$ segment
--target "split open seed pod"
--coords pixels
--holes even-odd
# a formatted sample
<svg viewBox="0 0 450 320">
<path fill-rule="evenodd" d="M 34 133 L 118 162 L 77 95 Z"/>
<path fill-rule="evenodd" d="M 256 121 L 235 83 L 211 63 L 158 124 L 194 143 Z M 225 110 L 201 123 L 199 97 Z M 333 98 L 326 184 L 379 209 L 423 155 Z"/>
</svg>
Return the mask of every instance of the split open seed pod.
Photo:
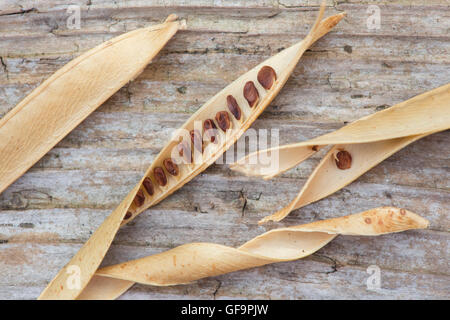
<svg viewBox="0 0 450 320">
<path fill-rule="evenodd" d="M 253 153 L 239 160 L 230 168 L 250 176 L 260 176 L 267 179 L 286 171 L 299 164 L 325 146 L 329 145 L 333 146 L 312 173 L 298 195 L 290 204 L 274 214 L 262 219 L 261 223 L 269 221 L 280 221 L 292 211 L 323 198 L 341 189 L 382 161 L 409 144 L 427 135 L 450 128 L 450 83 L 381 111 L 358 120 L 338 130 L 304 142 L 286 145 Z M 276 159 L 278 163 L 269 163 L 268 159 Z"/>
<path fill-rule="evenodd" d="M 122 294 L 135 283 L 158 286 L 168 286 L 189 283 L 204 278 L 278 262 L 295 260 L 311 255 L 339 235 L 374 236 L 413 229 L 425 228 L 429 225 L 427 220 L 407 210 L 390 207 L 382 207 L 351 215 L 292 227 L 271 230 L 249 241 L 238 248 L 233 248 L 211 243 L 192 243 L 180 246 L 162 253 L 131 261 L 99 269 L 91 282 L 79 297 L 79 299 L 114 299 Z"/>
<path fill-rule="evenodd" d="M 25 172 L 90 114 L 118 90 L 131 80 L 137 77 L 148 64 L 180 28 L 184 28 L 184 21 L 176 21 L 176 15 L 170 15 L 163 24 L 135 30 L 109 40 L 90 50 L 70 62 L 60 69 L 33 91 L 23 100 L 0 120 L 0 193 Z"/>
<path fill-rule="evenodd" d="M 332 16 L 322 20 L 325 5 L 322 4 L 319 14 L 311 30 L 304 40 L 280 52 L 244 74 L 217 94 L 202 106 L 178 131 L 173 138 L 161 151 L 140 181 L 97 230 L 88 241 L 64 268 L 58 274 L 41 294 L 40 299 L 74 299 L 80 294 L 91 279 L 100 264 L 120 226 L 130 221 L 147 208 L 161 201 L 192 179 L 220 157 L 243 133 L 265 109 L 282 88 L 303 54 L 314 42 L 327 33 L 344 17 L 343 13 Z M 64 286 L 68 277 L 67 268 L 71 265 L 75 265 L 80 269 L 81 285 L 79 289 L 71 290 Z"/>
</svg>

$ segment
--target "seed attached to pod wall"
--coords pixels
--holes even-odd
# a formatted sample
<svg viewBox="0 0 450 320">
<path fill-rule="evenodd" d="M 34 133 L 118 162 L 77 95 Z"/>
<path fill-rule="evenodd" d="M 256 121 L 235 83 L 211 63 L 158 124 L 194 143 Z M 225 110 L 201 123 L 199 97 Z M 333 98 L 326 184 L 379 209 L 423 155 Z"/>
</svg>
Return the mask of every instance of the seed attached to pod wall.
<svg viewBox="0 0 450 320">
<path fill-rule="evenodd" d="M 143 185 L 147 193 L 151 196 L 154 194 L 154 189 L 153 184 L 150 178 L 148 177 L 146 177 L 143 181 Z"/>
<path fill-rule="evenodd" d="M 136 195 L 133 201 L 134 201 L 134 204 L 138 207 L 142 206 L 142 204 L 143 204 L 145 200 L 145 196 L 142 190 L 139 190 Z"/>
<path fill-rule="evenodd" d="M 256 105 L 259 99 L 259 94 L 253 82 L 252 81 L 248 81 L 245 85 L 243 90 L 243 94 L 245 98 L 248 102 L 250 107 L 252 107 Z"/>
<path fill-rule="evenodd" d="M 171 175 L 176 176 L 179 174 L 179 169 L 177 165 L 177 164 L 174 163 L 172 159 L 165 159 L 163 162 L 164 166 L 166 169 Z"/>
<path fill-rule="evenodd" d="M 191 138 L 191 142 L 194 146 L 200 153 L 203 152 L 203 142 L 201 134 L 198 130 L 191 130 L 190 133 Z"/>
<path fill-rule="evenodd" d="M 236 100 L 232 95 L 228 95 L 227 98 L 227 105 L 230 111 L 236 119 L 236 120 L 240 120 L 241 118 L 241 110 Z"/>
<path fill-rule="evenodd" d="M 161 186 L 165 186 L 167 183 L 167 178 L 165 174 L 163 169 L 160 167 L 156 167 L 154 170 L 154 176 L 157 183 Z"/>
<path fill-rule="evenodd" d="M 345 170 L 350 168 L 352 164 L 352 158 L 349 152 L 342 150 L 344 151 L 340 151 L 336 154 L 336 158 L 335 161 L 338 168 L 342 170 Z"/>
<path fill-rule="evenodd" d="M 258 73 L 257 78 L 259 83 L 267 90 L 271 88 L 273 84 L 276 80 L 276 73 L 274 69 L 269 66 L 265 66 L 261 68 L 261 69 Z"/>
<path fill-rule="evenodd" d="M 205 135 L 209 138 L 211 142 L 216 143 L 216 138 L 215 129 L 217 129 L 217 128 L 213 120 L 212 119 L 208 119 L 204 121 L 203 125 L 203 129 L 205 133 Z"/>
<path fill-rule="evenodd" d="M 215 118 L 220 128 L 225 132 L 231 127 L 231 124 L 228 112 L 224 111 L 221 111 L 217 113 Z"/>
</svg>

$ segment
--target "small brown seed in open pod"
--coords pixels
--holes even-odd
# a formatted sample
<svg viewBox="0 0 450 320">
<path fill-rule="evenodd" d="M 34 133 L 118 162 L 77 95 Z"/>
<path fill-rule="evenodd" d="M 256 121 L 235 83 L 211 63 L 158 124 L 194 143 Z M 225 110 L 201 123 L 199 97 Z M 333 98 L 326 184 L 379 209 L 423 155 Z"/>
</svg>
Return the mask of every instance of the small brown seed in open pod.
<svg viewBox="0 0 450 320">
<path fill-rule="evenodd" d="M 144 188 L 149 195 L 152 196 L 154 193 L 154 187 L 152 182 L 150 178 L 148 177 L 147 177 L 143 180 L 143 184 Z"/>
<path fill-rule="evenodd" d="M 228 95 L 227 98 L 227 105 L 230 111 L 236 119 L 236 120 L 240 120 L 241 118 L 241 110 L 236 100 L 232 95 Z"/>
<path fill-rule="evenodd" d="M 342 170 L 345 170 L 350 168 L 352 164 L 352 158 L 350 153 L 344 150 L 337 152 L 335 161 L 338 168 Z"/>
<path fill-rule="evenodd" d="M 231 127 L 231 124 L 228 112 L 226 111 L 221 111 L 216 114 L 215 118 L 217 122 L 219 127 L 225 132 Z"/>
<path fill-rule="evenodd" d="M 259 98 L 259 94 L 253 82 L 252 81 L 248 81 L 245 85 L 243 90 L 243 94 L 245 98 L 248 102 L 250 107 L 251 107 L 255 106 L 258 102 Z"/>
<path fill-rule="evenodd" d="M 174 176 L 176 176 L 179 174 L 179 170 L 178 166 L 172 159 L 168 158 L 163 161 L 164 166 L 169 173 Z"/>
<path fill-rule="evenodd" d="M 145 196 L 142 190 L 139 190 L 136 194 L 136 195 L 133 201 L 136 206 L 139 207 L 143 204 L 145 200 Z"/>
<path fill-rule="evenodd" d="M 154 168 L 154 177 L 157 183 L 161 186 L 165 186 L 167 183 L 167 178 L 164 171 L 161 167 L 158 167 Z"/>
<path fill-rule="evenodd" d="M 258 73 L 257 78 L 259 83 L 267 90 L 271 88 L 273 84 L 276 80 L 276 73 L 274 69 L 269 66 L 263 66 Z"/>
</svg>

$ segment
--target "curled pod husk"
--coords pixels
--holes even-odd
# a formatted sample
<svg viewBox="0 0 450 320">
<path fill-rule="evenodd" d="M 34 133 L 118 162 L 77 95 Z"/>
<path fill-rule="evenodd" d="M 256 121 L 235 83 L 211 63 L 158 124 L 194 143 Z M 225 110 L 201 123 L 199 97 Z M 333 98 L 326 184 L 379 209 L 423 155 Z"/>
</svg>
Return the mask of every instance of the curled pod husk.
<svg viewBox="0 0 450 320">
<path fill-rule="evenodd" d="M 413 229 L 425 228 L 429 225 L 427 220 L 407 210 L 390 207 L 382 207 L 351 215 L 292 227 L 271 230 L 247 242 L 238 248 L 233 248 L 211 243 L 192 243 L 183 245 L 165 252 L 107 267 L 98 270 L 92 281 L 79 297 L 79 299 L 115 299 L 135 283 L 159 286 L 166 286 L 184 284 L 204 278 L 278 262 L 295 260 L 311 255 L 339 235 L 374 236 Z"/>
<path fill-rule="evenodd" d="M 176 15 L 170 15 L 163 24 L 135 30 L 109 40 L 90 50 L 70 62 L 56 72 L 33 91 L 23 100 L 0 120 L 0 193 L 26 171 L 90 114 L 125 84 L 139 75 L 146 66 L 180 28 L 184 28 L 184 22 L 176 21 Z"/>
<path fill-rule="evenodd" d="M 158 203 L 192 179 L 220 157 L 242 134 L 254 121 L 275 97 L 282 88 L 303 54 L 313 43 L 332 29 L 346 14 L 341 13 L 322 20 L 325 5 L 322 4 L 319 14 L 311 30 L 304 40 L 280 52 L 244 74 L 217 94 L 207 102 L 196 112 L 190 118 L 180 129 L 175 136 L 160 152 L 141 180 L 96 231 L 88 241 L 48 286 L 41 295 L 39 299 L 69 299 L 76 298 L 83 290 L 100 264 L 121 224 L 126 224 L 147 208 Z M 224 122 L 230 119 L 229 126 L 216 125 L 215 119 L 219 112 L 227 110 L 227 99 L 230 95 L 234 97 L 240 109 L 240 119 L 236 119 L 231 113 Z M 181 158 L 185 157 L 185 146 L 178 146 L 184 141 L 190 141 L 192 136 L 193 141 L 202 140 L 195 144 L 192 150 L 194 161 L 190 163 L 181 163 L 177 165 L 177 169 L 173 171 L 167 167 L 167 158 L 172 163 L 176 162 L 175 155 L 179 154 Z M 80 268 L 81 280 L 81 286 L 77 289 L 68 289 L 63 286 L 69 276 L 66 268 L 71 265 L 75 265 Z M 271 68 L 274 72 L 265 72 L 264 77 L 276 77 L 271 79 L 264 78 L 263 85 L 258 82 L 258 74 L 264 66 Z M 144 201 L 132 201 L 141 190 L 144 195 Z M 151 186 L 152 194 L 148 193 L 146 187 Z M 219 119 L 224 119 L 222 114 Z"/>
<path fill-rule="evenodd" d="M 292 211 L 323 198 L 341 189 L 382 161 L 409 144 L 427 135 L 450 128 L 450 83 L 381 111 L 358 120 L 338 130 L 307 141 L 255 152 L 239 160 L 231 165 L 232 169 L 251 176 L 259 176 L 268 179 L 285 171 L 297 165 L 327 145 L 333 145 L 310 176 L 298 195 L 290 204 L 277 212 L 261 220 L 260 223 L 271 221 L 280 221 Z M 277 161 L 276 165 L 265 160 L 263 164 L 259 159 L 269 159 Z"/>
</svg>

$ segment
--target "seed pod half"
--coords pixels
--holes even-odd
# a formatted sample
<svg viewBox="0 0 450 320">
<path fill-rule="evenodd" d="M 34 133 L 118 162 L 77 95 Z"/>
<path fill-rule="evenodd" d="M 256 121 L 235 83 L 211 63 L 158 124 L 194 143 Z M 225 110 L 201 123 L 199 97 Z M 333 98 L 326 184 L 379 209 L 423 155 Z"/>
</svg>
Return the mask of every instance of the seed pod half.
<svg viewBox="0 0 450 320">
<path fill-rule="evenodd" d="M 296 197 L 285 207 L 260 221 L 262 223 L 269 221 L 279 221 L 286 217 L 291 211 L 312 203 L 332 194 L 355 180 L 360 176 L 396 152 L 410 144 L 430 134 L 450 128 L 450 83 L 417 96 L 386 109 L 349 124 L 338 130 L 310 140 L 259 151 L 251 154 L 230 165 L 231 169 L 250 175 L 262 176 L 265 180 L 292 168 L 311 156 L 319 149 L 329 145 L 333 146 L 316 167 Z M 268 155 L 274 153 L 278 153 L 277 166 L 259 163 L 259 159 L 266 159 Z"/>
<path fill-rule="evenodd" d="M 172 159 L 168 158 L 163 161 L 164 166 L 168 173 L 169 172 L 172 176 L 176 176 L 179 174 L 179 170 L 178 166 Z"/>
<path fill-rule="evenodd" d="M 226 132 L 227 130 L 231 128 L 231 124 L 228 112 L 226 111 L 221 111 L 217 113 L 215 118 L 218 125 L 222 130 L 222 131 Z"/>
<path fill-rule="evenodd" d="M 241 116 L 242 116 L 241 110 L 236 100 L 232 95 L 228 95 L 227 98 L 227 104 L 228 108 L 235 118 L 237 121 L 241 120 Z"/>
<path fill-rule="evenodd" d="M 229 247 L 212 243 L 194 243 L 186 244 L 158 254 L 106 267 L 99 269 L 95 276 L 100 280 L 97 286 L 87 286 L 85 294 L 85 298 L 101 299 L 105 296 L 115 298 L 121 295 L 135 282 L 147 285 L 165 286 L 191 283 L 202 278 L 215 276 L 240 270 L 257 267 L 268 264 L 300 259 L 313 254 L 322 248 L 340 234 L 359 237 L 380 235 L 414 229 L 428 228 L 429 223 L 426 219 L 412 212 L 405 210 L 403 215 L 398 207 L 381 207 L 359 213 L 337 218 L 317 221 L 297 226 L 274 229 L 254 238 L 237 248 Z M 120 280 L 125 282 L 127 286 L 117 286 L 111 285 Z M 149 274 L 148 270 L 154 271 Z"/>
<path fill-rule="evenodd" d="M 259 94 L 253 82 L 254 81 L 248 81 L 245 85 L 243 90 L 243 94 L 248 103 L 251 108 L 255 106 L 258 103 L 259 99 Z"/>
<path fill-rule="evenodd" d="M 178 30 L 184 28 L 183 23 L 176 21 L 176 16 L 170 14 L 165 23 L 134 30 L 111 39 L 84 53 L 62 67 L 35 89 L 0 120 L 0 193 L 27 170 L 98 107 L 124 85 L 135 78 L 158 53 Z"/>
<path fill-rule="evenodd" d="M 158 167 L 154 168 L 154 177 L 157 183 L 161 186 L 165 186 L 167 183 L 167 178 L 164 171 L 161 167 Z"/>
<path fill-rule="evenodd" d="M 274 69 L 272 67 L 268 66 L 263 66 L 258 73 L 257 77 L 258 81 L 262 86 L 264 89 L 269 90 L 272 86 L 276 80 L 276 73 Z"/>
</svg>

